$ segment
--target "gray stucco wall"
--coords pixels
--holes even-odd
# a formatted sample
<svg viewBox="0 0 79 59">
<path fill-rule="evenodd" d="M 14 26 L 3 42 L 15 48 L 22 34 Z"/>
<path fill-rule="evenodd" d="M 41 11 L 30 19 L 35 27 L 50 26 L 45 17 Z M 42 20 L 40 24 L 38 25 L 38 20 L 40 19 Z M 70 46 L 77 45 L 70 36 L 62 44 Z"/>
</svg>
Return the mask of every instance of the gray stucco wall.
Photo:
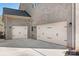
<svg viewBox="0 0 79 59">
<path fill-rule="evenodd" d="M 72 4 L 66 3 L 34 3 L 36 4 L 29 3 L 31 4 L 28 3 L 26 4 L 21 4 L 24 5 L 19 8 L 21 9 L 25 10 L 24 9 L 30 14 L 31 14 L 33 22 L 33 26 L 34 24 L 38 24 L 51 23 L 61 21 L 63 21 L 71 18 L 69 18 L 71 15 Z"/>
</svg>

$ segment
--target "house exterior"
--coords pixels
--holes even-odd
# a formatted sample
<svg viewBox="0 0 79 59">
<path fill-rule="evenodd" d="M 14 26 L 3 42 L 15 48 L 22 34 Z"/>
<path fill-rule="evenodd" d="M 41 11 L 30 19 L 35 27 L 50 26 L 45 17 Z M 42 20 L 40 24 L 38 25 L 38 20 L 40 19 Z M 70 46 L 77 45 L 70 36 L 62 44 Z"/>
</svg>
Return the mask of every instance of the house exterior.
<svg viewBox="0 0 79 59">
<path fill-rule="evenodd" d="M 29 32 L 28 30 L 31 29 L 29 28 L 30 23 L 29 23 L 30 22 L 30 15 L 27 12 L 21 10 L 15 10 L 16 9 L 4 8 L 4 12 L 3 12 L 3 21 L 5 26 L 4 27 L 5 27 L 5 36 L 6 36 L 6 39 L 13 39 L 13 38 L 16 38 L 17 39 L 17 37 L 20 37 L 20 38 L 27 38 L 28 36 L 27 37 L 25 35 L 27 35 L 27 33 L 24 32 L 22 32 L 22 34 L 19 32 L 24 31 L 24 29 L 27 29 L 28 26 L 28 29 L 27 32 Z M 17 25 L 19 29 L 16 29 Z M 24 37 L 20 37 L 20 36 L 24 36 Z M 19 36 L 19 34 L 21 34 L 21 35 Z M 22 28 L 19 27 L 21 26 Z M 17 30 L 18 32 L 15 31 Z M 23 27 L 22 26 L 23 26 Z M 23 29 L 22 28 L 23 28 Z M 23 33 L 24 33 L 24 34 Z M 15 35 L 14 34 L 15 34 Z M 29 35 L 29 34 L 28 35 Z M 19 39 L 19 38 L 18 39 Z"/>
<path fill-rule="evenodd" d="M 20 10 L 25 10 L 31 15 L 32 25 L 32 26 L 36 27 L 35 26 L 37 27 L 33 29 L 35 30 L 31 32 L 31 37 L 37 39 L 38 40 L 42 40 L 48 42 L 54 43 L 67 46 L 67 47 L 71 47 L 72 45 L 72 49 L 76 48 L 74 46 L 74 40 L 72 40 L 72 31 L 74 33 L 74 29 L 72 30 L 72 27 L 74 27 L 68 24 L 71 23 L 73 18 L 75 17 L 72 15 L 72 14 L 74 10 L 74 4 L 68 3 L 69 4 L 64 3 L 60 4 L 62 3 L 33 3 L 35 4 L 31 3 L 26 3 L 28 4 L 24 3 L 26 4 L 22 3 L 24 4 L 20 4 Z M 73 37 L 74 39 L 74 36 Z"/>
<path fill-rule="evenodd" d="M 79 29 L 78 27 L 79 23 L 78 19 L 79 15 L 79 4 L 69 3 L 49 3 L 51 4 L 47 3 L 21 3 L 20 6 L 19 10 L 12 9 L 8 8 L 4 8 L 3 18 L 4 26 L 5 24 L 5 29 L 6 39 L 25 39 L 29 38 L 33 39 L 40 40 L 52 43 L 54 43 L 66 46 L 68 48 L 70 49 L 68 50 L 75 51 L 79 52 L 79 45 L 78 41 L 79 43 L 78 37 L 79 39 L 79 33 L 78 29 Z"/>
</svg>

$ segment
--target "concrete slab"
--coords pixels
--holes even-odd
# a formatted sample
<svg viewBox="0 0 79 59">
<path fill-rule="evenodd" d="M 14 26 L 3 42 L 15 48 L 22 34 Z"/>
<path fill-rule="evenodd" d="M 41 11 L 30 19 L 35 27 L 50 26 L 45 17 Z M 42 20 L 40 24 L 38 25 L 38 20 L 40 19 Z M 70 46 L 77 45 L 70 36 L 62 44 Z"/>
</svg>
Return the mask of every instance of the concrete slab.
<svg viewBox="0 0 79 59">
<path fill-rule="evenodd" d="M 36 50 L 38 52 L 43 54 L 47 56 L 65 56 L 65 52 L 69 50 L 67 49 L 33 49 Z"/>
<path fill-rule="evenodd" d="M 0 56 L 43 56 L 41 54 L 29 48 L 14 48 L 4 47 L 0 47 Z"/>
<path fill-rule="evenodd" d="M 52 43 L 53 44 L 42 41 L 30 39 L 15 39 L 13 40 L 6 40 L 0 41 L 0 56 L 64 56 L 65 55 L 65 51 L 67 51 L 67 48 L 63 46 Z"/>
</svg>

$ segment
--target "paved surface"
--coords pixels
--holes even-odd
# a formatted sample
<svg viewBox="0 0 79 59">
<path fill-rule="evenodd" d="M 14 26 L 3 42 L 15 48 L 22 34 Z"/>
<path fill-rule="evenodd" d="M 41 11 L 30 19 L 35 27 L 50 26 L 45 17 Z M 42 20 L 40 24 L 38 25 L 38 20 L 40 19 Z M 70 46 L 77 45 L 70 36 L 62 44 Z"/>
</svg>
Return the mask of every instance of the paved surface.
<svg viewBox="0 0 79 59">
<path fill-rule="evenodd" d="M 0 56 L 61 56 L 65 55 L 65 51 L 67 51 L 66 47 L 62 46 L 63 45 L 59 45 L 52 43 L 50 43 L 42 41 L 30 39 L 27 40 L 23 39 L 14 39 L 12 40 L 0 40 Z"/>
</svg>

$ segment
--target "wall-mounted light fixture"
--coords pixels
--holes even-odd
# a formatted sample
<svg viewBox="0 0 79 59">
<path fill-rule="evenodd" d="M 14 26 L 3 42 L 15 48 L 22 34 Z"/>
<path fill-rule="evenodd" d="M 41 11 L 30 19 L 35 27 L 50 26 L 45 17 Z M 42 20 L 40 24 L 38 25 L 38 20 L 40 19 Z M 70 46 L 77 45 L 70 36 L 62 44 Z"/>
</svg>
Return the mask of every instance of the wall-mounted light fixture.
<svg viewBox="0 0 79 59">
<path fill-rule="evenodd" d="M 69 25 L 72 25 L 72 22 L 70 22 Z"/>
</svg>

